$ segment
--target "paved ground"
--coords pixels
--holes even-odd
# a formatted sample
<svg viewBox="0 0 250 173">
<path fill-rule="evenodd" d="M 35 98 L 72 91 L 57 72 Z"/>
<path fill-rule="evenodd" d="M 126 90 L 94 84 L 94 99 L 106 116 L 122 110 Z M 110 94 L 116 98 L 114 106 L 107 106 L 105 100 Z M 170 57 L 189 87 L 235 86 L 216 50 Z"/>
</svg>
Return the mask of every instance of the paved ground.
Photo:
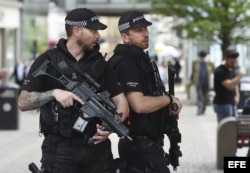
<svg viewBox="0 0 250 173">
<path fill-rule="evenodd" d="M 223 170 L 217 170 L 216 165 L 216 136 L 217 126 L 216 117 L 210 105 L 208 107 L 205 115 L 200 116 L 196 116 L 196 106 L 186 99 L 186 95 L 182 89 L 178 89 L 176 95 L 182 100 L 183 108 L 179 122 L 179 127 L 182 134 L 182 142 L 180 145 L 184 156 L 180 158 L 180 165 L 177 169 L 177 171 L 171 171 L 176 173 L 223 173 Z M 38 137 L 38 113 L 34 111 L 19 114 L 19 126 L 18 130 L 0 130 L 0 173 L 29 173 L 28 166 L 29 162 L 34 162 L 38 165 L 40 165 L 40 148 L 43 137 Z M 111 136 L 113 143 L 113 149 L 114 157 L 117 157 L 117 151 L 116 147 L 117 143 L 117 137 L 115 134 Z M 247 150 L 244 148 L 237 151 L 237 156 L 245 156 Z M 166 141 L 165 149 L 168 150 L 168 141 Z M 169 168 L 172 170 L 172 167 Z"/>
</svg>

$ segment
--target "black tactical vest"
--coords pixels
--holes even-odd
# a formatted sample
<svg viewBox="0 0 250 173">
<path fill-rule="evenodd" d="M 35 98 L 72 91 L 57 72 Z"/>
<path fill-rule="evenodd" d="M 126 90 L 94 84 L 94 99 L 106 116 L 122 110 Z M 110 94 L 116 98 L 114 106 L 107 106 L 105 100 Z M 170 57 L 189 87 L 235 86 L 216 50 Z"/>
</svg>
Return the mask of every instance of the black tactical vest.
<svg viewBox="0 0 250 173">
<path fill-rule="evenodd" d="M 115 54 L 113 56 L 108 62 L 115 68 L 117 68 L 117 65 L 123 61 L 129 61 L 134 63 L 139 69 L 142 82 L 142 87 L 144 95 L 153 96 L 155 92 L 153 91 L 156 89 L 155 84 L 155 80 L 152 67 L 150 63 L 150 58 L 140 49 L 134 46 L 119 45 L 115 50 Z M 143 115 L 139 115 L 130 108 L 130 132 L 131 136 L 148 136 L 157 140 L 163 139 L 164 133 L 164 125 L 166 114 L 165 116 L 166 110 L 162 109 L 152 113 Z M 129 66 L 128 69 L 129 71 Z"/>
<path fill-rule="evenodd" d="M 71 128 L 74 127 L 73 126 L 78 117 L 83 114 L 80 110 L 73 106 L 69 108 L 64 108 L 55 100 L 54 100 L 40 108 L 40 129 L 42 133 L 46 135 L 51 133 L 65 137 L 70 137 L 73 135 L 82 135 Z M 55 49 L 50 49 L 46 53 L 49 57 L 50 62 L 55 66 L 59 68 L 64 75 L 71 80 L 79 82 L 80 84 L 83 79 L 82 73 L 88 72 L 91 76 L 101 84 L 104 84 L 104 80 L 101 75 L 106 67 L 106 62 L 103 57 L 99 52 L 94 52 L 96 53 L 90 56 L 89 61 L 80 62 L 76 62 L 71 60 L 62 53 Z M 95 125 L 91 125 L 101 122 L 98 118 L 92 118 L 84 131 L 85 134 L 89 134 L 89 137 L 95 133 L 96 129 Z M 58 82 L 58 88 L 67 90 L 63 85 Z"/>
</svg>

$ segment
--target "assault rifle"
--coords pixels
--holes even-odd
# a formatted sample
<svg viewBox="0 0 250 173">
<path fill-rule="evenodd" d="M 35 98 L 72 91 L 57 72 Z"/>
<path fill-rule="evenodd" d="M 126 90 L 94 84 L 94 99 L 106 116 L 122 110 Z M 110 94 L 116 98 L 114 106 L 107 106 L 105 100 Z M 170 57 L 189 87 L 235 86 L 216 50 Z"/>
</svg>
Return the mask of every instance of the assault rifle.
<svg viewBox="0 0 250 173">
<path fill-rule="evenodd" d="M 174 170 L 177 170 L 177 166 L 179 166 L 179 159 L 182 155 L 180 148 L 177 144 L 181 142 L 181 135 L 178 128 L 178 124 L 177 120 L 175 116 L 171 115 L 167 112 L 168 114 L 164 131 L 165 133 L 168 137 L 170 141 L 170 145 L 169 154 L 166 153 L 166 157 L 168 161 L 169 162 L 167 163 L 172 165 Z M 169 92 L 166 92 L 165 86 L 164 85 L 161 80 L 156 63 L 153 61 L 151 62 L 155 79 L 156 84 L 156 88 L 157 88 L 154 94 L 157 95 L 164 95 L 169 94 L 174 96 L 174 78 L 176 70 L 175 69 L 170 63 L 168 66 L 168 80 Z M 169 107 L 173 110 L 178 110 L 177 104 L 173 104 Z"/>
<path fill-rule="evenodd" d="M 42 75 L 46 75 L 58 81 L 65 86 L 66 89 L 74 93 L 84 101 L 83 105 L 76 102 L 74 106 L 83 112 L 82 116 L 79 117 L 72 128 L 80 132 L 83 132 L 88 123 L 89 118 L 98 117 L 102 120 L 102 130 L 112 130 L 117 133 L 119 137 L 125 137 L 132 141 L 132 138 L 128 134 L 129 130 L 121 121 L 121 114 L 116 112 L 116 107 L 110 99 L 110 94 L 107 90 L 101 91 L 101 85 L 96 81 L 88 74 L 84 72 L 84 80 L 80 83 L 81 82 L 71 80 L 64 75 L 61 69 L 52 63 L 48 60 L 45 60 L 43 64 L 32 74 L 35 78 Z M 89 143 L 91 144 L 93 143 L 93 139 L 89 139 Z M 94 134 L 97 135 L 99 134 Z"/>
</svg>

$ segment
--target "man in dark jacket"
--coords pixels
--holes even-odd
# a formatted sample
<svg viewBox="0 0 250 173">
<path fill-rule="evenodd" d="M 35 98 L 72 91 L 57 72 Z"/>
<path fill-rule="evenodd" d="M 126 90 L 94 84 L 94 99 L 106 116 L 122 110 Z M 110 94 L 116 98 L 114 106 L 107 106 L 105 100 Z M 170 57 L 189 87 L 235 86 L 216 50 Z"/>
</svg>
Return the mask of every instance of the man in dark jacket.
<svg viewBox="0 0 250 173">
<path fill-rule="evenodd" d="M 177 118 L 182 107 L 180 101 L 175 97 L 171 95 L 155 95 L 159 90 L 155 88 L 155 80 L 154 71 L 149 56 L 143 51 L 149 47 L 149 35 L 147 27 L 153 23 L 147 21 L 142 13 L 135 11 L 128 11 L 121 16 L 119 20 L 118 27 L 124 44 L 118 44 L 115 49 L 114 53 L 109 62 L 114 68 L 119 81 L 123 88 L 130 107 L 129 121 L 130 134 L 134 140 L 131 142 L 125 139 L 119 140 L 119 153 L 121 160 L 127 163 L 125 172 L 128 173 L 144 172 L 153 173 L 168 173 L 169 171 L 162 146 L 163 146 L 164 128 L 168 112 L 169 111 Z M 177 103 L 178 108 L 176 111 L 165 109 L 171 104 Z"/>
<path fill-rule="evenodd" d="M 206 60 L 207 52 L 203 51 L 200 51 L 198 54 L 198 59 L 197 59 L 192 62 L 192 73 L 191 77 L 192 83 L 196 88 L 197 96 L 197 115 L 201 115 L 204 114 L 206 109 L 207 103 L 209 100 L 209 90 L 211 89 L 211 85 L 210 80 L 214 70 L 214 64 L 210 61 Z"/>
<path fill-rule="evenodd" d="M 111 144 L 108 138 L 111 132 L 107 131 L 101 129 L 100 118 L 83 119 L 87 124 L 83 132 L 80 132 L 72 128 L 78 119 L 84 113 L 77 108 L 76 103 L 85 104 L 75 93 L 67 90 L 63 84 L 54 78 L 44 75 L 34 77 L 33 74 L 44 62 L 48 60 L 63 72 L 64 75 L 73 81 L 80 82 L 84 81 L 83 73 L 88 72 L 101 86 L 102 90 L 107 90 L 110 94 L 111 99 L 117 107 L 117 112 L 123 113 L 122 121 L 124 120 L 128 112 L 128 105 L 119 83 L 116 78 L 112 68 L 108 65 L 99 51 L 98 41 L 100 38 L 99 30 L 105 29 L 106 25 L 100 23 L 95 13 L 89 9 L 83 8 L 79 8 L 73 10 L 68 13 L 65 19 L 65 26 L 68 39 L 60 39 L 56 48 L 51 49 L 42 54 L 34 61 L 24 82 L 20 96 L 19 107 L 21 111 L 26 111 L 40 108 L 40 117 L 41 131 L 45 137 L 42 146 L 42 169 L 45 169 L 47 173 L 112 173 L 113 157 L 111 150 Z M 52 67 L 46 69 L 57 77 L 57 71 Z M 90 145 L 88 141 L 93 135 L 94 145 Z M 99 135 L 94 136 L 97 132 Z"/>
<path fill-rule="evenodd" d="M 20 58 L 19 57 L 16 61 L 16 64 L 13 72 L 10 77 L 11 78 L 13 78 L 14 76 L 15 83 L 19 85 L 19 86 L 23 86 L 22 85 L 27 74 L 26 71 L 26 67 Z"/>
</svg>

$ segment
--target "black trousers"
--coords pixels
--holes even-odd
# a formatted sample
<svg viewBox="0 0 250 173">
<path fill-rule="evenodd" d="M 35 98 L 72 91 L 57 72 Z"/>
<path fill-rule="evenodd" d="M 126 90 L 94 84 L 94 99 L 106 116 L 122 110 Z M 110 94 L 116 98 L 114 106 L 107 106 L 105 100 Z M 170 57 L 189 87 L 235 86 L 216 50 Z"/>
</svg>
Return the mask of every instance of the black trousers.
<svg viewBox="0 0 250 173">
<path fill-rule="evenodd" d="M 118 144 L 118 149 L 120 157 L 121 160 L 126 163 L 122 173 L 170 173 L 165 156 L 165 153 L 160 143 L 154 141 L 148 138 L 149 139 L 142 139 L 138 140 L 133 138 L 133 142 L 126 140 L 128 139 L 121 139 Z"/>
<path fill-rule="evenodd" d="M 113 165 L 113 156 L 111 150 L 111 144 L 109 139 L 99 144 L 95 145 L 90 145 L 83 141 L 83 139 L 78 137 L 70 138 L 59 138 L 52 135 L 48 135 L 45 139 L 42 145 L 42 158 L 41 160 L 42 164 L 42 168 L 46 168 L 46 173 L 113 173 L 112 167 Z"/>
<path fill-rule="evenodd" d="M 208 85 L 201 85 L 197 87 L 197 105 L 198 107 L 197 114 L 201 114 L 205 113 L 206 108 L 208 100 L 208 95 L 209 91 L 208 89 Z"/>
</svg>

